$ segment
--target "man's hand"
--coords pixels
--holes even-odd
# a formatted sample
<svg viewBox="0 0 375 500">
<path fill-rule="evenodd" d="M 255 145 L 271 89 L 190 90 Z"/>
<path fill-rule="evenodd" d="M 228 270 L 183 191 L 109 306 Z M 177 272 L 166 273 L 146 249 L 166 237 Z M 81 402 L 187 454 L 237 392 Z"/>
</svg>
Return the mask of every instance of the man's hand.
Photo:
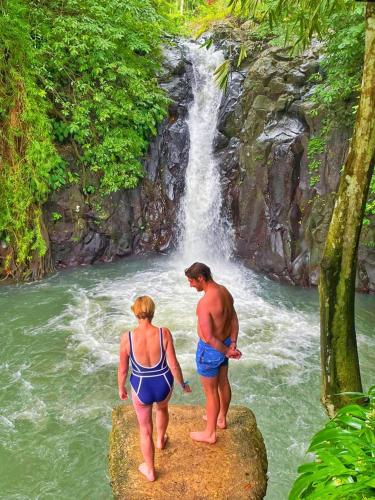
<svg viewBox="0 0 375 500">
<path fill-rule="evenodd" d="M 226 352 L 226 357 L 232 359 L 240 359 L 242 355 L 241 351 L 240 351 L 236 348 L 234 344 L 231 344 L 228 349 L 227 354 Z"/>
<path fill-rule="evenodd" d="M 121 400 L 125 400 L 128 399 L 128 395 L 127 391 L 125 387 L 123 387 L 123 388 L 119 390 L 119 396 Z"/>
</svg>

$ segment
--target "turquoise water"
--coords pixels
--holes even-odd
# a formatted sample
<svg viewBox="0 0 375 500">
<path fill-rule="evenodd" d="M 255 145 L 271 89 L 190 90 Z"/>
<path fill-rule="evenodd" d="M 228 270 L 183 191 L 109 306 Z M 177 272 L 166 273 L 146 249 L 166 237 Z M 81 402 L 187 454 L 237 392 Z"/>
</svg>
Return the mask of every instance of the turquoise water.
<svg viewBox="0 0 375 500">
<path fill-rule="evenodd" d="M 38 283 L 0 287 L 1 332 L 0 383 L 2 390 L 0 394 L 0 499 L 111 499 L 111 492 L 107 472 L 108 433 L 111 427 L 111 408 L 118 404 L 116 378 L 118 342 L 122 331 L 133 326 L 134 321 L 129 308 L 136 295 L 147 293 L 154 297 L 157 305 L 155 324 L 169 326 L 173 332 L 179 359 L 187 378 L 192 382 L 193 393 L 188 397 L 176 391 L 172 403 L 203 403 L 203 396 L 194 370 L 195 328 L 195 308 L 199 295 L 188 287 L 183 271 L 185 264 L 171 257 L 154 259 L 128 259 L 117 263 L 57 273 Z M 241 361 L 231 361 L 230 374 L 233 391 L 233 403 L 247 405 L 253 410 L 266 442 L 269 462 L 269 487 L 267 498 L 280 500 L 286 497 L 312 434 L 326 421 L 319 403 L 319 353 L 318 300 L 316 290 L 304 290 L 274 283 L 237 265 L 212 263 L 213 275 L 232 291 L 240 321 L 240 348 L 244 352 Z M 375 383 L 375 297 L 357 296 L 357 327 L 360 359 L 364 386 Z"/>
</svg>

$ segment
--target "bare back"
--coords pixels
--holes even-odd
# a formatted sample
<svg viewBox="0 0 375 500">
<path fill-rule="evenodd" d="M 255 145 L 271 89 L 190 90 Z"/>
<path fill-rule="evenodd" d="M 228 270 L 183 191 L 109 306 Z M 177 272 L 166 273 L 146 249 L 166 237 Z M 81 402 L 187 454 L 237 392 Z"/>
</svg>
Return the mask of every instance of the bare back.
<svg viewBox="0 0 375 500">
<path fill-rule="evenodd" d="M 160 328 L 150 325 L 147 329 L 138 327 L 132 333 L 132 337 L 133 353 L 138 363 L 139 363 L 145 367 L 151 367 L 155 365 L 159 362 L 161 357 L 160 334 Z M 163 343 L 165 349 L 165 335 L 163 335 Z"/>
<path fill-rule="evenodd" d="M 234 313 L 233 300 L 232 296 L 225 287 L 217 283 L 213 283 L 199 302 L 197 308 L 197 313 L 198 319 L 201 314 L 209 314 L 212 321 L 213 333 L 215 337 L 222 341 L 224 341 L 230 334 L 230 329 L 232 320 Z M 198 336 L 204 340 L 204 338 L 200 329 L 198 320 Z"/>
</svg>

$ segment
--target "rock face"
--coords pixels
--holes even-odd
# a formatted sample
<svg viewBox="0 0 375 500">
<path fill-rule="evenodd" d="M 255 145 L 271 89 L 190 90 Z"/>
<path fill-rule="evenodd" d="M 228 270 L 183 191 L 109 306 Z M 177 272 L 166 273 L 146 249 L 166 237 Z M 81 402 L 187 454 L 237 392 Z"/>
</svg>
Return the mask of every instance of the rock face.
<svg viewBox="0 0 375 500">
<path fill-rule="evenodd" d="M 141 219 L 144 230 L 135 241 L 136 252 L 163 251 L 171 249 L 176 243 L 177 239 L 179 202 L 185 186 L 185 174 L 188 163 L 190 142 L 188 126 L 186 121 L 189 105 L 193 98 L 192 89 L 192 67 L 185 49 L 183 45 L 165 50 L 164 72 L 161 78 L 160 86 L 165 89 L 171 100 L 167 117 L 159 128 L 158 134 L 150 146 L 148 157 L 145 162 L 146 175 L 140 190 Z"/>
<path fill-rule="evenodd" d="M 165 450 L 157 450 L 155 459 L 157 480 L 151 484 L 137 470 L 142 460 L 139 443 L 139 433 L 133 408 L 123 405 L 113 409 L 109 456 L 109 471 L 114 498 L 121 500 L 164 500 L 176 498 L 210 500 L 214 498 L 225 499 L 239 499 L 257 500 L 265 497 L 267 482 L 267 456 L 262 436 L 256 425 L 255 417 L 249 408 L 232 406 L 230 410 L 228 429 L 219 431 L 218 439 L 215 445 L 194 442 L 190 439 L 189 431 L 202 427 L 203 408 L 195 406 L 184 406 L 170 405 L 170 423 L 168 429 L 169 438 Z"/>
<path fill-rule="evenodd" d="M 183 45 L 178 44 L 165 50 L 165 61 L 163 73 L 160 77 L 160 84 L 167 92 L 171 100 L 167 116 L 159 127 L 157 135 L 150 145 L 148 154 L 144 162 L 145 176 L 138 188 L 133 190 L 120 190 L 107 196 L 100 196 L 96 194 L 84 194 L 78 186 L 74 184 L 64 189 L 54 192 L 44 207 L 44 218 L 50 238 L 53 262 L 58 267 L 74 266 L 84 264 L 91 264 L 98 261 L 110 261 L 118 257 L 153 251 L 163 252 L 168 250 L 176 243 L 177 217 L 180 197 L 184 190 L 184 176 L 188 161 L 189 143 L 189 134 L 185 119 L 192 96 L 191 85 L 191 65 L 187 58 Z M 75 159 L 71 151 L 67 147 L 62 153 L 74 171 Z"/>
<path fill-rule="evenodd" d="M 351 131 L 340 123 L 334 124 L 327 136 L 323 150 L 317 152 L 313 159 L 307 155 L 309 138 L 321 135 L 325 125 L 323 115 L 309 100 L 313 83 L 308 79 L 319 72 L 319 47 L 313 47 L 299 57 L 291 57 L 287 50 L 270 46 L 264 41 L 250 39 L 251 26 L 246 23 L 235 29 L 224 24 L 217 25 L 213 33 L 216 44 L 235 57 L 240 44 L 247 44 L 247 57 L 238 71 L 234 72 L 227 92 L 223 97 L 219 113 L 218 129 L 214 149 L 220 171 L 224 203 L 223 211 L 229 213 L 233 222 L 237 255 L 249 266 L 274 278 L 301 286 L 317 285 L 319 265 L 330 220 L 341 167 L 345 158 Z M 185 120 L 192 97 L 192 67 L 183 44 L 178 44 L 165 50 L 165 65 L 159 82 L 171 99 L 167 117 L 160 126 L 157 137 L 152 141 L 145 162 L 145 176 L 137 190 L 121 190 L 106 197 L 83 194 L 76 184 L 54 193 L 44 209 L 44 218 L 51 241 L 52 259 L 56 266 L 71 266 L 111 260 L 131 254 L 168 251 L 175 246 L 178 238 L 178 216 L 180 201 L 184 188 L 189 149 L 189 132 Z M 375 293 L 375 221 L 362 229 L 356 286 L 362 291 Z M 74 158 L 70 151 L 63 151 L 64 156 L 74 169 Z M 310 166 L 315 160 L 315 172 Z"/>
<path fill-rule="evenodd" d="M 333 207 L 334 195 L 339 179 L 339 172 L 345 158 L 351 131 L 340 123 L 334 124 L 327 137 L 323 151 L 313 157 L 317 166 L 315 172 L 310 169 L 307 151 L 309 138 L 320 135 L 325 124 L 322 115 L 309 101 L 312 85 L 308 78 L 319 71 L 318 52 L 319 47 L 313 47 L 299 57 L 291 57 L 287 50 L 260 43 L 249 43 L 247 50 L 249 55 L 239 73 L 235 73 L 221 107 L 216 152 L 222 172 L 222 186 L 225 196 L 227 210 L 231 213 L 236 235 L 237 255 L 251 267 L 274 278 L 304 286 L 317 285 L 320 261 Z M 357 285 L 360 290 L 375 292 L 374 270 L 375 258 L 375 223 L 363 229 L 359 256 Z M 219 45 L 222 34 L 219 26 L 216 36 Z M 244 38 L 240 28 L 237 32 L 238 39 Z"/>
</svg>

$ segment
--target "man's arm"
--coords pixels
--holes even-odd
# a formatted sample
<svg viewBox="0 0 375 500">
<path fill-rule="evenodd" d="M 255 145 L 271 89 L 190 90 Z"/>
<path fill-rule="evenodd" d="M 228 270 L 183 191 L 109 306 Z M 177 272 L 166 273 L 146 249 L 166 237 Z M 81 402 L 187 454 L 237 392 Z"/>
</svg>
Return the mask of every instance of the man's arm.
<svg viewBox="0 0 375 500">
<path fill-rule="evenodd" d="M 231 343 L 227 354 L 226 355 L 230 358 L 239 359 L 242 355 L 241 350 L 240 352 L 237 348 L 237 341 L 239 329 L 239 324 L 237 314 L 233 306 L 233 313 L 230 326 L 230 335 Z"/>
<path fill-rule="evenodd" d="M 226 355 L 229 349 L 223 342 L 214 335 L 214 328 L 213 321 L 212 317 L 204 303 L 200 302 L 197 307 L 197 311 L 199 330 L 201 336 L 205 342 L 218 351 Z"/>
<path fill-rule="evenodd" d="M 233 309 L 233 313 L 231 322 L 230 327 L 230 334 L 231 344 L 237 345 L 237 341 L 239 329 L 239 324 L 237 314 L 234 308 Z"/>
</svg>

